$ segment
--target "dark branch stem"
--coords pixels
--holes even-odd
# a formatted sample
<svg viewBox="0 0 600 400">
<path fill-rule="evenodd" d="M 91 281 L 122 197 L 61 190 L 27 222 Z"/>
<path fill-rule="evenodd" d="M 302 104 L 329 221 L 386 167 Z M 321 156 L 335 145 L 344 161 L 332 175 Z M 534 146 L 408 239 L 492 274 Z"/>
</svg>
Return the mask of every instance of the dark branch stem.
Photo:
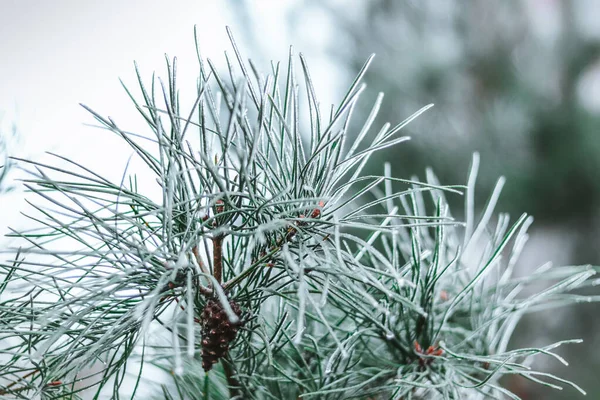
<svg viewBox="0 0 600 400">
<path fill-rule="evenodd" d="M 275 245 L 268 249 L 268 253 L 263 254 L 257 259 L 251 261 L 251 266 L 237 276 L 222 284 L 223 289 L 227 289 L 234 284 L 240 281 L 248 275 L 259 265 L 256 264 L 264 262 L 268 264 L 273 255 L 286 243 L 292 240 L 298 231 L 298 227 L 306 225 L 306 222 L 299 221 L 296 225 L 298 226 L 289 226 L 285 233 L 275 244 Z M 321 209 L 325 204 L 321 201 L 319 204 L 319 208 L 315 208 L 309 216 L 314 219 L 321 216 Z M 330 237 L 327 235 L 323 239 L 324 242 Z M 305 218 L 302 214 L 300 217 Z"/>
<path fill-rule="evenodd" d="M 30 388 L 26 386 L 10 390 L 10 388 L 21 382 L 31 376 L 39 372 L 40 371 L 36 369 L 32 371 L 23 376 L 16 381 L 13 382 L 9 384 L 3 389 L 0 390 L 0 395 L 4 396 L 10 392 L 16 392 L 26 390 Z"/>
<path fill-rule="evenodd" d="M 200 255 L 197 246 L 193 246 L 192 252 L 199 267 L 202 273 L 206 274 L 210 274 Z M 209 283 L 209 287 L 206 287 L 199 282 L 198 283 L 198 287 L 201 293 L 206 296 L 210 296 L 213 292 Z"/>
<path fill-rule="evenodd" d="M 208 274 L 209 272 L 205 265 L 204 264 L 198 250 L 198 246 L 194 246 L 192 250 L 193 253 L 196 261 L 200 269 L 203 273 Z"/>
<path fill-rule="evenodd" d="M 228 353 L 221 361 L 225 374 L 228 384 L 231 398 L 238 396 L 240 393 L 240 385 L 238 380 L 234 376 L 234 372 L 232 368 L 233 363 Z"/>
<path fill-rule="evenodd" d="M 224 235 L 218 235 L 213 238 L 213 271 L 215 280 L 220 284 L 222 280 L 222 271 L 223 265 L 222 254 L 222 250 Z"/>
</svg>

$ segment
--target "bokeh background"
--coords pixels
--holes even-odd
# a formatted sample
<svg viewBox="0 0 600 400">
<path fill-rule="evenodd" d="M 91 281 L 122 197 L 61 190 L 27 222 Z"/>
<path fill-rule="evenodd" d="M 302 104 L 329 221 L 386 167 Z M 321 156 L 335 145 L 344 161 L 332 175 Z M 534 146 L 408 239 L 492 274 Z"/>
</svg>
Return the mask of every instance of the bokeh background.
<svg viewBox="0 0 600 400">
<path fill-rule="evenodd" d="M 431 165 L 444 183 L 464 183 L 473 151 L 480 151 L 482 160 L 479 182 L 479 204 L 483 206 L 497 178 L 503 174 L 508 180 L 497 209 L 517 217 L 524 211 L 537 217 L 521 266 L 523 274 L 550 260 L 557 264 L 600 264 L 600 21 L 600 0 L 540 0 L 491 2 L 423 0 L 336 0 L 284 0 L 154 1 L 0 0 L 0 154 L 43 159 L 45 150 L 72 156 L 112 178 L 119 179 L 131 153 L 108 133 L 83 125 L 93 121 L 78 104 L 83 103 L 125 125 L 135 126 L 135 113 L 118 79 L 135 86 L 133 60 L 137 60 L 143 75 L 164 71 L 164 54 L 179 57 L 180 81 L 195 85 L 196 68 L 193 27 L 197 25 L 202 53 L 223 66 L 223 49 L 231 52 L 224 25 L 230 26 L 242 51 L 266 71 L 271 60 L 286 60 L 289 44 L 308 58 L 318 95 L 324 105 L 340 100 L 356 72 L 372 52 L 377 55 L 365 79 L 368 86 L 356 113 L 365 116 L 380 90 L 386 92 L 378 123 L 400 121 L 429 102 L 436 106 L 406 128 L 413 141 L 385 154 L 398 176 L 423 175 L 424 168 Z M 589 399 L 600 399 L 600 305 L 583 304 L 528 316 L 515 333 L 514 346 L 539 346 L 563 339 L 584 338 L 584 344 L 565 347 L 559 351 L 571 364 L 568 368 L 547 359 L 535 360 L 536 366 L 575 381 L 587 391 Z M 1 173 L 0 232 L 24 224 L 17 211 L 24 208 L 23 196 L 14 175 Z M 504 383 L 525 399 L 574 399 L 579 395 L 574 390 L 554 391 L 516 379 Z"/>
</svg>

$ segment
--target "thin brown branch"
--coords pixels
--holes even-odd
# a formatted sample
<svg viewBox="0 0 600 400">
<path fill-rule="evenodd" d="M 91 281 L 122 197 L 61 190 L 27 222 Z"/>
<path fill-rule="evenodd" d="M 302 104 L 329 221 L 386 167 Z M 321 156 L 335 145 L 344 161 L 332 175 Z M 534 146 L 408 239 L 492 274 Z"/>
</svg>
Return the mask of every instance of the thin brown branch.
<svg viewBox="0 0 600 400">
<path fill-rule="evenodd" d="M 222 256 L 222 250 L 224 235 L 217 235 L 213 240 L 213 265 L 214 277 L 216 281 L 220 284 L 222 280 L 222 273 L 223 263 Z"/>
<path fill-rule="evenodd" d="M 240 394 L 240 384 L 238 380 L 234 376 L 234 372 L 232 368 L 233 363 L 229 354 L 220 361 L 223 367 L 228 384 L 231 398 L 235 397 Z"/>
<path fill-rule="evenodd" d="M 197 245 L 196 247 L 195 245 L 192 250 L 193 253 L 196 261 L 201 271 L 206 274 L 209 274 L 209 272 L 200 256 Z"/>
<path fill-rule="evenodd" d="M 224 234 L 217 234 L 212 238 L 213 244 L 213 276 L 220 285 L 222 281 L 223 269 L 223 252 L 222 245 L 223 247 Z M 215 213 L 215 219 L 214 224 L 215 228 L 218 228 L 218 215 L 224 212 L 224 202 L 222 199 L 218 199 L 215 203 L 214 211 Z"/>
<path fill-rule="evenodd" d="M 303 214 L 299 216 L 301 220 L 296 222 L 296 226 L 291 225 L 287 229 L 285 233 L 275 244 L 275 245 L 268 249 L 268 254 L 264 253 L 260 255 L 258 259 L 252 260 L 251 265 L 247 270 L 243 271 L 237 276 L 222 284 L 223 289 L 227 290 L 230 286 L 239 281 L 251 270 L 256 263 L 264 259 L 267 266 L 272 266 L 269 260 L 274 254 L 277 251 L 286 243 L 292 240 L 298 232 L 298 227 L 304 226 L 308 223 L 302 220 L 307 217 Z M 325 205 L 324 201 L 319 201 L 318 207 L 311 211 L 310 218 L 316 219 L 321 217 L 322 210 Z M 327 235 L 323 238 L 323 242 L 328 239 L 329 235 Z"/>
<path fill-rule="evenodd" d="M 174 298 L 177 303 L 183 311 L 185 311 L 185 307 L 181 304 L 180 305 L 179 299 L 175 297 L 176 298 Z M 195 317 L 194 318 L 194 322 L 199 323 L 201 323 L 201 320 L 199 318 Z"/>
<path fill-rule="evenodd" d="M 26 374 L 17 380 L 9 384 L 3 389 L 0 390 L 0 395 L 3 396 L 8 394 L 12 392 L 16 392 L 25 390 L 30 389 L 28 386 L 21 387 L 10 390 L 10 388 L 16 385 L 24 380 L 29 377 L 39 372 L 40 371 L 36 369 Z"/>
</svg>

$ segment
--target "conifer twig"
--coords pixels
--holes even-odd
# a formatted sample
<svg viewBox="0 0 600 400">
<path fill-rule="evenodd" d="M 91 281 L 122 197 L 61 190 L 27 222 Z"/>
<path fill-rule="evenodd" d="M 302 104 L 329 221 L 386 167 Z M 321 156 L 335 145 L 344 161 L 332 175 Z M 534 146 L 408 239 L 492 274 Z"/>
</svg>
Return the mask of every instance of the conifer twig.
<svg viewBox="0 0 600 400">
<path fill-rule="evenodd" d="M 20 246 L 10 250 L 12 261 L 0 263 L 0 364 L 0 377 L 24 376 L 0 393 L 75 399 L 84 386 L 75 384 L 80 369 L 102 360 L 103 369 L 94 387 L 98 398 L 104 389 L 117 397 L 130 371 L 130 360 L 153 365 L 172 373 L 173 385 L 162 385 L 164 398 L 247 399 L 340 399 L 469 398 L 515 396 L 499 385 L 501 377 L 517 375 L 553 388 L 566 385 L 583 392 L 575 383 L 530 368 L 529 358 L 539 354 L 565 362 L 553 352 L 556 346 L 578 342 L 565 341 L 539 348 L 509 349 L 509 341 L 523 314 L 599 298 L 574 295 L 572 290 L 592 285 L 590 279 L 597 271 L 592 266 L 545 267 L 525 277 L 513 273 L 533 219 L 525 214 L 513 221 L 506 213 L 494 217 L 504 179 L 500 179 L 479 219 L 475 212 L 474 195 L 479 157 L 475 155 L 466 185 L 443 185 L 430 169 L 423 178 L 395 178 L 386 164 L 381 174 L 366 169 L 382 150 L 409 140 L 398 133 L 431 105 L 423 107 L 397 125 L 384 124 L 378 131 L 371 131 L 383 98 L 380 94 L 365 122 L 355 130 L 359 98 L 365 87 L 361 82 L 372 57 L 366 61 L 340 102 L 325 112 L 317 100 L 305 57 L 300 57 L 302 79 L 298 79 L 293 51 L 286 64 L 275 63 L 265 76 L 233 43 L 235 58 L 226 57 L 226 74 L 198 54 L 200 74 L 189 111 L 180 105 L 175 59 L 167 61 L 167 79 L 145 82 L 136 66 L 139 96 L 124 88 L 147 125 L 148 132 L 128 132 L 111 119 L 85 107 L 102 127 L 120 137 L 143 167 L 115 182 L 71 159 L 52 154 L 49 162 L 13 158 L 30 171 L 23 183 L 33 198 L 26 216 L 35 224 L 32 229 L 10 233 Z M 450 196 L 460 196 L 467 190 L 465 219 L 452 216 Z M 153 196 L 155 186 L 138 185 L 137 174 L 151 175 L 160 187 L 160 196 Z M 139 368 L 131 397 L 135 397 L 145 368 Z M 155 357 L 149 361 L 146 350 L 152 349 Z"/>
</svg>

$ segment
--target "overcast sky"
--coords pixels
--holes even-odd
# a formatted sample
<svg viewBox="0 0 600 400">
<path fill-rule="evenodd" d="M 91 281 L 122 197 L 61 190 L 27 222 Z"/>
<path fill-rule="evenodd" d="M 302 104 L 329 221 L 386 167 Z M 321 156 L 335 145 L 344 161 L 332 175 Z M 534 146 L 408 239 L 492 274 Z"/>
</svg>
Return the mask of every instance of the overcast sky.
<svg viewBox="0 0 600 400">
<path fill-rule="evenodd" d="M 104 114 L 125 118 L 133 116 L 130 108 L 122 109 L 128 103 L 118 81 L 119 77 L 133 85 L 133 59 L 140 64 L 142 72 L 149 77 L 154 70 L 164 69 L 164 53 L 180 58 L 182 82 L 188 78 L 194 79 L 196 68 L 193 39 L 193 25 L 198 24 L 203 54 L 214 57 L 227 47 L 224 25 L 237 25 L 237 19 L 232 18 L 223 2 L 195 1 L 170 3 L 178 5 L 167 7 L 165 2 L 141 0 L 129 1 L 43 1 L 3 0 L 0 15 L 0 52 L 3 56 L 0 65 L 0 109 L 5 113 L 4 122 L 15 122 L 30 146 L 28 151 L 52 148 L 67 141 L 80 152 L 90 147 L 99 157 L 107 135 L 100 135 L 87 129 L 81 129 L 81 123 L 92 121 L 78 103 L 82 102 Z"/>
</svg>

